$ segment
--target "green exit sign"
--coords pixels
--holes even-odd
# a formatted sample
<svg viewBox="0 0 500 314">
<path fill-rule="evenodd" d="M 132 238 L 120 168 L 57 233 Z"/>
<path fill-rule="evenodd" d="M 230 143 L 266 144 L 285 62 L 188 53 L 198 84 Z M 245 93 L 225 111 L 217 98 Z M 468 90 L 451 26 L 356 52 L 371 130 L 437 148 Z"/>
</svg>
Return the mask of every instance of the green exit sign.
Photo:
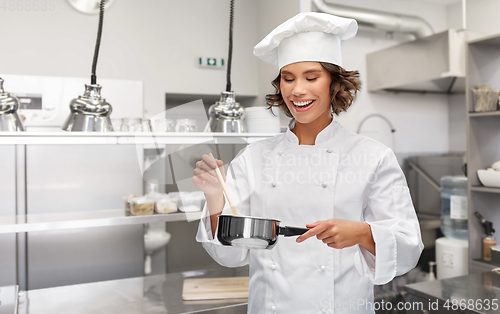
<svg viewBox="0 0 500 314">
<path fill-rule="evenodd" d="M 222 58 L 201 57 L 200 57 L 198 59 L 198 66 L 202 67 L 213 68 L 223 68 L 225 65 L 225 60 Z"/>
</svg>

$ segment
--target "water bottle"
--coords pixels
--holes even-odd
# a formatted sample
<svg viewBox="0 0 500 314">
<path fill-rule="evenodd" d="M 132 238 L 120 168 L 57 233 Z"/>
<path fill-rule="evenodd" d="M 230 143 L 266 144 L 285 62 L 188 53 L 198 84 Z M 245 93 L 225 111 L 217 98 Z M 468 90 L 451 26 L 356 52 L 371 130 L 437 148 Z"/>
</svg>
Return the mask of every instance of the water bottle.
<svg viewBox="0 0 500 314">
<path fill-rule="evenodd" d="M 468 209 L 467 186 L 467 178 L 464 176 L 446 176 L 441 178 L 441 201 L 442 205 L 441 224 L 441 232 L 447 237 L 462 240 L 468 240 Z"/>
</svg>

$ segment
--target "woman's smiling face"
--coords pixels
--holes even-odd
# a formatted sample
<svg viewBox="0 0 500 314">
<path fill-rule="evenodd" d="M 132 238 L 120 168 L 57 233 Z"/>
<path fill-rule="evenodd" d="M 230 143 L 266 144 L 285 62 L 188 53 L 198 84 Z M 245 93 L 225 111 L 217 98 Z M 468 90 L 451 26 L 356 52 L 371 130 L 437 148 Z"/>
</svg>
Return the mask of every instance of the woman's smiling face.
<svg viewBox="0 0 500 314">
<path fill-rule="evenodd" d="M 298 123 L 306 124 L 316 122 L 330 123 L 331 119 L 331 98 L 330 94 L 331 76 L 329 72 L 318 62 L 306 61 L 289 64 L 281 68 L 281 75 L 280 88 L 282 96 L 288 108 L 295 119 Z"/>
</svg>

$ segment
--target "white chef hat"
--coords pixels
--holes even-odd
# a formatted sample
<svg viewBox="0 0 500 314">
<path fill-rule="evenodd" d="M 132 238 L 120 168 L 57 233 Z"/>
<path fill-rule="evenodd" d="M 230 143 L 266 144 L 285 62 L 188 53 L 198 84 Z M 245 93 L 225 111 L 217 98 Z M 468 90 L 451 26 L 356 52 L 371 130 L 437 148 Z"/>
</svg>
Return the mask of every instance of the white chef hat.
<svg viewBox="0 0 500 314">
<path fill-rule="evenodd" d="M 342 66 L 341 49 L 345 43 L 356 35 L 358 27 L 356 20 L 335 16 L 330 14 L 313 12 L 299 14 L 286 21 L 277 27 L 272 31 L 260 42 L 254 48 L 254 55 L 267 62 L 273 64 L 278 65 L 280 69 L 284 66 L 293 63 L 303 61 L 311 61 L 326 62 Z"/>
</svg>

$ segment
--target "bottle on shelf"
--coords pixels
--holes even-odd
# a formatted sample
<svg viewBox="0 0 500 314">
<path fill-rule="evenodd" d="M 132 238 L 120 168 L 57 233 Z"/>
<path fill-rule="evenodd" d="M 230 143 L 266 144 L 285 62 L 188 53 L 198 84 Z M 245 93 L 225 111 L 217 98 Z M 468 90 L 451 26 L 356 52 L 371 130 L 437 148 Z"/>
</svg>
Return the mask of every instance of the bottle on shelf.
<svg viewBox="0 0 500 314">
<path fill-rule="evenodd" d="M 468 240 L 468 227 L 467 178 L 464 176 L 445 176 L 441 178 L 441 199 L 442 203 L 441 224 L 441 231 L 446 237 L 461 240 Z"/>
<path fill-rule="evenodd" d="M 491 261 L 491 247 L 496 245 L 496 240 L 494 236 L 493 238 L 493 232 L 494 234 L 495 230 L 493 227 L 493 223 L 489 221 L 486 221 L 486 220 L 481 214 L 476 211 L 475 214 L 479 221 L 482 225 L 485 232 L 485 234 L 483 238 L 482 243 L 483 260 L 487 261 Z"/>
</svg>

